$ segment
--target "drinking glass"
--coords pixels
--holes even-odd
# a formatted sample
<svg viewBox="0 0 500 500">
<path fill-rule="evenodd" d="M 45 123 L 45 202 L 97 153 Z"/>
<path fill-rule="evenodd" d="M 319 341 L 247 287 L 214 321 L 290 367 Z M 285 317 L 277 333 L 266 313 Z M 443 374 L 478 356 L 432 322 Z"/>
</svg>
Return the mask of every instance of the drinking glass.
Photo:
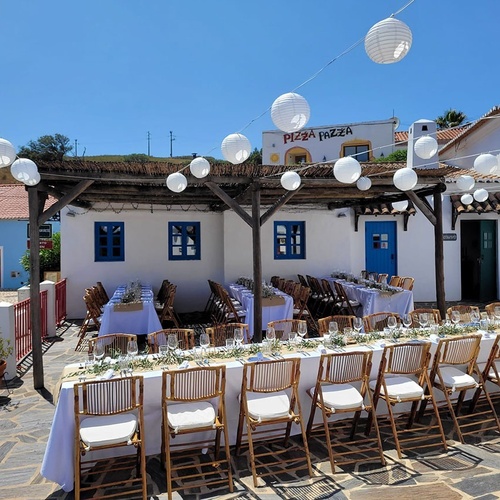
<svg viewBox="0 0 500 500">
<path fill-rule="evenodd" d="M 302 341 L 307 333 L 307 323 L 305 322 L 299 322 L 298 325 L 298 335 L 301 337 Z"/>
<path fill-rule="evenodd" d="M 234 348 L 234 342 L 235 344 L 234 338 L 226 338 L 225 342 L 227 351 L 228 350 L 233 350 Z"/>
<path fill-rule="evenodd" d="M 419 316 L 419 321 L 420 325 L 422 328 L 426 328 L 429 324 L 428 314 L 426 313 L 420 313 Z"/>
<path fill-rule="evenodd" d="M 238 348 L 241 347 L 244 337 L 242 328 L 235 328 L 234 331 L 234 338 L 236 345 Z"/>
<path fill-rule="evenodd" d="M 497 305 L 494 309 L 494 314 L 495 320 L 497 324 L 500 322 L 500 307 L 498 306 Z"/>
<path fill-rule="evenodd" d="M 329 333 L 332 337 L 333 334 L 333 336 L 338 334 L 338 326 L 337 322 L 333 321 L 331 322 L 329 322 Z"/>
<path fill-rule="evenodd" d="M 127 354 L 133 358 L 138 354 L 138 346 L 137 341 L 133 340 L 131 341 L 129 341 L 127 345 Z"/>
<path fill-rule="evenodd" d="M 360 333 L 363 326 L 363 322 L 362 318 L 358 317 L 355 317 L 353 321 L 353 325 L 356 332 L 358 334 Z"/>
<path fill-rule="evenodd" d="M 461 318 L 460 313 L 459 311 L 452 311 L 451 314 L 451 320 L 454 325 L 456 325 L 460 322 Z"/>
<path fill-rule="evenodd" d="M 344 337 L 343 341 L 344 345 L 348 345 L 347 344 L 353 337 L 353 328 L 349 327 L 345 327 L 343 330 Z"/>
<path fill-rule="evenodd" d="M 94 360 L 97 362 L 101 360 L 104 356 L 105 352 L 105 348 L 103 343 L 99 341 L 95 344 L 94 349 Z"/>
<path fill-rule="evenodd" d="M 168 349 L 169 349 L 168 345 L 159 345 L 158 348 L 159 355 L 162 357 L 166 357 L 168 354 Z"/>
<path fill-rule="evenodd" d="M 289 343 L 293 345 L 296 344 L 297 340 L 297 332 L 290 332 L 288 337 Z"/>
<path fill-rule="evenodd" d="M 412 319 L 410 314 L 406 314 L 402 316 L 402 322 L 405 328 L 409 328 L 412 324 Z"/>
<path fill-rule="evenodd" d="M 275 331 L 276 330 L 272 327 L 268 327 L 266 333 L 266 337 L 268 340 L 269 341 L 274 342 L 276 338 Z"/>
<path fill-rule="evenodd" d="M 201 333 L 203 334 L 200 334 L 200 345 L 204 353 L 205 352 L 206 352 L 207 347 L 209 347 L 210 343 L 209 335 L 205 333 Z"/>
<path fill-rule="evenodd" d="M 174 351 L 177 349 L 178 345 L 178 339 L 176 334 L 168 334 L 167 341 L 167 345 L 170 350 Z"/>
<path fill-rule="evenodd" d="M 475 324 L 479 323 L 480 317 L 480 315 L 478 311 L 471 311 L 470 315 L 471 323 Z"/>
<path fill-rule="evenodd" d="M 387 325 L 391 330 L 391 332 L 395 330 L 397 326 L 397 321 L 395 317 L 393 316 L 391 316 L 387 318 Z"/>
</svg>

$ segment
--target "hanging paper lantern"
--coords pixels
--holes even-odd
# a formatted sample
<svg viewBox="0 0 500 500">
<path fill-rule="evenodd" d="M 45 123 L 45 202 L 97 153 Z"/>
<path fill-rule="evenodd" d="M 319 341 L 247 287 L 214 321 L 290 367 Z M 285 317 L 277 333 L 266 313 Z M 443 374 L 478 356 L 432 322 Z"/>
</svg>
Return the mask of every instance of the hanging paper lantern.
<svg viewBox="0 0 500 500">
<path fill-rule="evenodd" d="M 482 188 L 475 190 L 473 196 L 475 200 L 479 202 L 483 202 L 487 200 L 489 195 L 487 190 Z"/>
<path fill-rule="evenodd" d="M 166 182 L 167 186 L 170 190 L 174 192 L 179 193 L 186 189 L 187 185 L 187 179 L 182 173 L 178 172 L 176 173 L 170 174 L 167 178 Z"/>
<path fill-rule="evenodd" d="M 470 194 L 468 193 L 461 196 L 461 203 L 465 205 L 470 205 L 473 201 L 473 196 Z"/>
<path fill-rule="evenodd" d="M 417 185 L 418 179 L 416 172 L 410 168 L 406 167 L 396 171 L 393 177 L 393 181 L 395 186 L 399 189 L 403 191 L 411 190 Z"/>
<path fill-rule="evenodd" d="M 195 177 L 199 178 L 203 178 L 207 176 L 210 172 L 210 163 L 205 158 L 201 157 L 197 157 L 191 161 L 190 166 L 190 171 Z"/>
<path fill-rule="evenodd" d="M 221 148 L 224 158 L 228 161 L 234 164 L 239 164 L 245 161 L 249 157 L 251 150 L 251 145 L 246 136 L 238 133 L 228 135 L 222 142 Z"/>
<path fill-rule="evenodd" d="M 0 168 L 7 167 L 13 163 L 16 157 L 15 147 L 8 141 L 4 139 L 0 138 Z"/>
<path fill-rule="evenodd" d="M 361 166 L 359 162 L 355 159 L 349 156 L 348 157 L 344 157 L 337 160 L 333 168 L 333 172 L 335 177 L 339 182 L 349 184 L 356 182 L 359 178 L 361 173 Z"/>
<path fill-rule="evenodd" d="M 390 17 L 379 22 L 370 29 L 365 37 L 365 50 L 372 61 L 381 64 L 388 64 L 397 62 L 403 59 L 410 50 L 412 42 L 412 34 L 410 28 L 400 20 Z"/>
<path fill-rule="evenodd" d="M 488 153 L 486 154 L 480 154 L 474 161 L 474 169 L 480 173 L 484 175 L 489 175 L 495 173 L 498 167 L 498 162 L 496 156 Z"/>
<path fill-rule="evenodd" d="M 277 128 L 285 132 L 293 132 L 302 129 L 307 123 L 310 117 L 310 110 L 309 105 L 306 99 L 300 95 L 295 93 L 286 93 L 277 98 L 273 103 L 271 109 L 271 117 L 273 122 Z"/>
<path fill-rule="evenodd" d="M 26 182 L 34 178 L 38 171 L 37 165 L 31 160 L 24 158 L 19 158 L 12 163 L 11 168 L 11 173 L 14 178 L 19 181 Z"/>
<path fill-rule="evenodd" d="M 438 148 L 438 144 L 435 138 L 427 135 L 421 137 L 415 142 L 414 147 L 414 151 L 417 156 L 422 159 L 429 159 L 433 157 L 437 152 Z"/>
<path fill-rule="evenodd" d="M 34 176 L 31 178 L 25 181 L 23 181 L 26 185 L 30 186 L 34 186 L 38 184 L 40 182 L 41 178 L 39 172 L 36 172 Z"/>
<path fill-rule="evenodd" d="M 284 173 L 281 177 L 280 182 L 284 189 L 291 191 L 298 189 L 301 183 L 301 179 L 298 173 L 291 171 L 289 171 Z"/>
<path fill-rule="evenodd" d="M 403 200 L 401 201 L 392 203 L 393 208 L 398 211 L 403 211 L 407 209 L 408 205 L 408 201 L 407 200 Z"/>
<path fill-rule="evenodd" d="M 362 191 L 364 191 L 369 190 L 372 184 L 371 180 L 367 177 L 359 177 L 356 184 L 358 189 Z"/>
<path fill-rule="evenodd" d="M 462 175 L 457 179 L 456 183 L 457 187 L 462 191 L 469 191 L 473 189 L 475 184 L 475 181 L 473 177 L 468 175 Z"/>
</svg>

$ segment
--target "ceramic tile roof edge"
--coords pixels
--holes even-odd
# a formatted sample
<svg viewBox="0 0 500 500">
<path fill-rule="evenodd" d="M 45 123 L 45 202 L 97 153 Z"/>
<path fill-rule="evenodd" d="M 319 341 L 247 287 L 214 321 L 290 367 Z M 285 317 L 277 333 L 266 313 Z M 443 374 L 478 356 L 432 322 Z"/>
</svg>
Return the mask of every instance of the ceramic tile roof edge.
<svg viewBox="0 0 500 500">
<path fill-rule="evenodd" d="M 19 184 L 0 184 L 0 205 L 4 207 L 1 214 L 0 212 L 0 220 L 16 220 L 20 219 L 25 220 L 29 219 L 28 194 L 25 188 L 24 184 Z M 51 206 L 58 201 L 53 197 L 49 196 L 45 205 L 45 209 Z"/>
</svg>

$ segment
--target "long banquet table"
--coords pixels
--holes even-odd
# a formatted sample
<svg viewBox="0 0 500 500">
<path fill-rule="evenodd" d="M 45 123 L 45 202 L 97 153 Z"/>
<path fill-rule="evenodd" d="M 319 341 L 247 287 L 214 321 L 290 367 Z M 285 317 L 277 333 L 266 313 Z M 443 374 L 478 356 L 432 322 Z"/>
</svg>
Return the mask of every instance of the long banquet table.
<svg viewBox="0 0 500 500">
<path fill-rule="evenodd" d="M 358 301 L 362 307 L 362 315 L 365 316 L 378 312 L 392 312 L 397 313 L 401 316 L 408 314 L 414 309 L 413 292 L 409 290 L 404 290 L 394 293 L 385 292 L 375 288 L 369 288 L 363 285 L 337 279 L 338 278 L 324 277 L 331 282 L 337 281 L 341 283 L 349 299 Z"/>
<path fill-rule="evenodd" d="M 76 380 L 69 380 L 62 383 L 42 465 L 41 474 L 46 478 L 57 483 L 67 492 L 73 489 L 74 448 L 75 444 L 74 433 L 75 428 L 73 396 L 73 386 Z M 161 396 L 162 374 L 161 369 L 140 373 L 144 378 L 144 392 L 145 448 L 146 456 L 160 454 L 161 440 Z M 235 444 L 238 424 L 239 406 L 238 397 L 240 393 L 243 368 L 241 362 L 233 360 L 215 360 L 211 363 L 222 362 L 226 363 L 226 394 L 225 398 L 230 445 Z M 307 391 L 315 386 L 321 351 L 317 348 L 304 353 L 300 352 L 290 353 L 285 349 L 281 354 L 285 357 L 301 357 L 301 373 L 299 385 L 299 395 L 305 422 L 307 423 L 310 411 L 311 402 Z M 383 350 L 383 340 L 370 346 L 358 345 L 346 347 L 350 350 L 371 350 L 373 354 L 371 379 L 376 379 Z M 481 344 L 479 362 L 484 363 L 487 359 L 495 338 L 494 334 L 484 334 Z M 435 352 L 438 341 L 436 338 L 431 344 L 431 353 Z M 298 425 L 292 425 L 292 434 L 300 433 Z M 78 363 L 67 367 L 71 371 L 78 371 Z M 379 414 L 385 413 L 382 400 L 379 406 Z M 317 422 L 322 419 L 319 411 L 316 415 Z M 190 362 L 190 366 L 195 366 L 194 362 Z"/>
<path fill-rule="evenodd" d="M 143 335 L 160 330 L 162 326 L 160 322 L 155 308 L 153 291 L 150 285 L 142 285 L 141 302 L 124 304 L 121 301 L 126 288 L 123 284 L 122 286 L 117 287 L 109 302 L 104 306 L 103 315 L 99 332 L 99 336 L 114 333 L 121 333 Z"/>
<path fill-rule="evenodd" d="M 262 310 L 262 331 L 267 330 L 267 324 L 271 321 L 293 318 L 293 298 L 289 295 L 275 288 L 276 295 L 283 298 L 284 303 L 269 306 L 263 305 Z M 250 335 L 253 336 L 254 332 L 254 295 L 249 289 L 243 286 L 234 284 L 230 284 L 229 289 L 231 296 L 239 301 L 246 311 L 245 321 L 249 326 Z"/>
</svg>

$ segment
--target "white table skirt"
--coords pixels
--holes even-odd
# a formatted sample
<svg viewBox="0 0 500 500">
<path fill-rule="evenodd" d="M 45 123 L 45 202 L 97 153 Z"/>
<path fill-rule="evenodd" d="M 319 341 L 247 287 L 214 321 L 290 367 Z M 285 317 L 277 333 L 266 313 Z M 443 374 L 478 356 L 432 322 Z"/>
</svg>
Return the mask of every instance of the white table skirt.
<svg viewBox="0 0 500 500">
<path fill-rule="evenodd" d="M 330 277 L 324 277 L 331 282 L 339 281 L 342 285 L 349 299 L 358 301 L 362 307 L 362 315 L 365 316 L 378 312 L 393 312 L 397 313 L 401 316 L 408 314 L 414 309 L 413 295 L 412 291 L 406 290 L 392 294 L 385 293 L 377 289 L 366 287 L 362 285 L 335 279 Z"/>
<path fill-rule="evenodd" d="M 99 336 L 114 333 L 121 333 L 143 335 L 157 331 L 162 329 L 155 307 L 153 293 L 151 287 L 143 287 L 142 309 L 131 311 L 121 310 L 119 311 L 115 310 L 114 305 L 120 302 L 124 291 L 124 287 L 118 287 L 110 301 L 104 307 L 103 315 L 99 332 Z"/>
<path fill-rule="evenodd" d="M 74 484 L 73 470 L 74 466 L 74 448 L 75 444 L 74 433 L 75 428 L 73 394 L 73 382 L 66 382 L 62 385 L 40 473 L 46 478 L 57 483 L 66 491 L 72 491 Z M 160 454 L 161 447 L 161 371 L 143 372 L 144 383 L 145 452 L 147 456 Z M 228 362 L 226 376 L 226 395 L 225 399 L 230 445 L 235 444 L 236 440 L 239 411 L 239 402 L 238 397 L 240 393 L 243 367 L 239 362 Z M 310 413 L 311 401 L 307 391 L 315 386 L 319 362 L 320 353 L 312 351 L 309 355 L 289 354 L 284 351 L 284 357 L 301 356 L 301 373 L 299 385 L 299 394 L 305 425 Z M 348 347 L 349 350 L 365 350 L 370 349 L 373 353 L 371 379 L 376 379 L 383 349 L 379 344 L 370 348 L 362 346 Z M 494 340 L 494 335 L 483 338 L 479 358 L 480 363 L 486 362 Z M 377 412 L 381 414 L 387 412 L 381 400 Z M 299 425 L 292 425 L 292 435 L 300 432 Z M 321 414 L 317 411 L 315 422 L 321 422 Z M 437 342 L 433 342 L 431 348 L 432 353 L 436 351 Z M 108 456 L 116 454 L 116 450 L 109 450 Z M 436 394 L 439 398 L 439 390 Z"/>
<path fill-rule="evenodd" d="M 261 330 L 266 331 L 268 322 L 283 319 L 293 319 L 293 298 L 277 289 L 275 290 L 276 294 L 284 297 L 286 303 L 272 306 L 262 306 L 262 326 Z M 229 288 L 231 296 L 239 301 L 246 311 L 245 321 L 249 326 L 250 336 L 253 337 L 254 333 L 254 294 L 244 287 L 237 285 L 231 284 Z"/>
</svg>

